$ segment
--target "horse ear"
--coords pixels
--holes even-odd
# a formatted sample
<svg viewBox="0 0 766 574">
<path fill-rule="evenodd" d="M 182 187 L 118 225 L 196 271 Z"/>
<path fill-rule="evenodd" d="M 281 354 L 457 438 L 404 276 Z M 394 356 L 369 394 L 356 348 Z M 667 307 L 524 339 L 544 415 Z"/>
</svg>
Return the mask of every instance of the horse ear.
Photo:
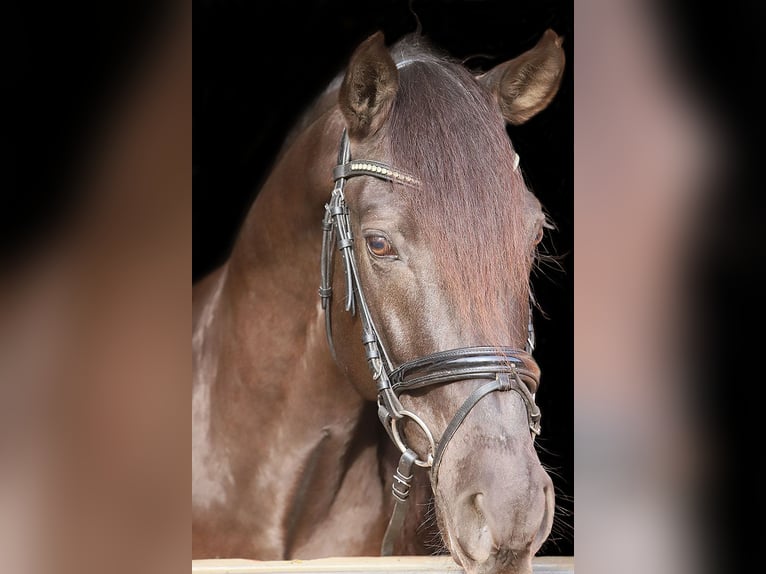
<svg viewBox="0 0 766 574">
<path fill-rule="evenodd" d="M 549 28 L 534 47 L 517 57 L 496 66 L 487 72 L 477 77 L 478 81 L 485 85 L 494 95 L 507 122 L 513 125 L 522 124 L 547 107 L 558 91 L 565 66 L 565 56 L 562 47 L 563 38 Z"/>
<path fill-rule="evenodd" d="M 387 118 L 398 88 L 398 70 L 385 45 L 383 33 L 378 31 L 361 43 L 353 53 L 340 89 L 339 98 L 339 105 L 348 125 L 348 132 L 351 137 L 362 138 L 373 134 L 378 131 Z"/>
</svg>

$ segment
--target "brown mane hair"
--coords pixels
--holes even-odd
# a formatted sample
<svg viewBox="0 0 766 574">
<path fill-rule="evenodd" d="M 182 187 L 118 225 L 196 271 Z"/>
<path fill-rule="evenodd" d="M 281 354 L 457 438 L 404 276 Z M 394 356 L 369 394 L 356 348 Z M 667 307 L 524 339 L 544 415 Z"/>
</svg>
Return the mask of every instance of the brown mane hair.
<svg viewBox="0 0 766 574">
<path fill-rule="evenodd" d="M 529 277 L 535 253 L 530 247 L 534 221 L 530 221 L 528 192 L 520 170 L 513 170 L 514 154 L 497 104 L 475 79 L 471 72 L 452 59 L 435 51 L 417 36 L 407 36 L 394 46 L 393 54 L 400 67 L 399 89 L 390 118 L 390 153 L 394 165 L 417 176 L 422 182 L 421 190 L 400 189 L 431 241 L 443 248 L 439 261 L 443 280 L 451 286 L 455 308 L 476 324 L 485 344 L 508 344 L 508 341 L 496 341 L 497 309 L 507 309 L 507 323 L 515 340 L 524 341 L 529 292 Z"/>
</svg>

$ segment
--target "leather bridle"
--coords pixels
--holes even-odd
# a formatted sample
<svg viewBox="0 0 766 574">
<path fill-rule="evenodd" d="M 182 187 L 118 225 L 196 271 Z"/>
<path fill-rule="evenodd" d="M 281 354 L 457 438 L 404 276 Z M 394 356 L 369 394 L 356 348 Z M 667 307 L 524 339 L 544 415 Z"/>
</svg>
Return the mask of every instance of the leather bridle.
<svg viewBox="0 0 766 574">
<path fill-rule="evenodd" d="M 522 398 L 526 406 L 532 439 L 539 434 L 541 413 L 534 400 L 539 381 L 539 370 L 531 354 L 534 346 L 531 303 L 525 351 L 508 347 L 481 346 L 460 348 L 437 352 L 394 367 L 378 333 L 365 298 L 354 253 L 351 223 L 343 189 L 348 178 L 359 176 L 369 176 L 415 188 L 419 186 L 418 179 L 377 160 L 351 160 L 349 137 L 344 129 L 341 139 L 337 165 L 333 171 L 334 187 L 322 221 L 323 235 L 320 298 L 325 315 L 327 337 L 331 352 L 335 356 L 331 319 L 332 282 L 334 242 L 341 254 L 345 273 L 346 296 L 345 310 L 354 315 L 358 310 L 362 328 L 362 339 L 368 364 L 377 387 L 378 414 L 382 424 L 402 454 L 393 482 L 392 492 L 395 499 L 395 507 L 382 544 L 381 555 L 392 555 L 394 542 L 403 523 L 415 465 L 430 469 L 431 488 L 436 492 L 439 466 L 448 443 L 474 406 L 485 396 L 495 391 L 516 391 Z M 423 420 L 403 407 L 398 397 L 404 392 L 462 380 L 487 380 L 468 396 L 437 442 Z M 430 445 L 430 451 L 424 459 L 406 445 L 397 425 L 407 417 L 422 430 Z"/>
</svg>

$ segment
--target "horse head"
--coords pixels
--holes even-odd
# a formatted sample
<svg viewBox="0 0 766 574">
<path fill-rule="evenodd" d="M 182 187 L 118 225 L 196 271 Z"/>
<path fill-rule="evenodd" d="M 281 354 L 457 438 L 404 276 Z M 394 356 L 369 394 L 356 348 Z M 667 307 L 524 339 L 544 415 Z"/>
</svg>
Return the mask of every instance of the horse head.
<svg viewBox="0 0 766 574">
<path fill-rule="evenodd" d="M 505 126 L 522 124 L 547 107 L 557 93 L 564 67 L 563 39 L 549 29 L 532 49 L 481 74 L 408 39 L 387 49 L 381 32 L 371 36 L 354 51 L 337 95 L 345 135 L 339 142 L 335 186 L 325 219 L 325 253 L 321 294 L 328 318 L 327 332 L 338 365 L 363 397 L 378 402 L 381 420 L 402 453 L 406 468 L 422 466 L 430 475 L 439 530 L 450 553 L 469 573 L 500 572 L 531 572 L 531 560 L 550 533 L 555 508 L 552 481 L 540 463 L 533 443 L 540 413 L 533 400 L 541 374 L 531 355 L 530 273 L 546 219 L 540 204 L 527 187 Z"/>
</svg>

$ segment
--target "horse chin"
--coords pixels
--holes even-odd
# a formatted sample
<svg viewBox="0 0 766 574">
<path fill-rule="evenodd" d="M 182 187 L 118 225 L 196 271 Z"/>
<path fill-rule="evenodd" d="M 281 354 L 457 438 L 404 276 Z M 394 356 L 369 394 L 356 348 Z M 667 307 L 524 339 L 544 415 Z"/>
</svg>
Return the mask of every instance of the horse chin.
<svg viewBox="0 0 766 574">
<path fill-rule="evenodd" d="M 510 551 L 499 551 L 492 545 L 488 551 L 477 553 L 475 549 L 467 550 L 457 541 L 453 537 L 449 529 L 442 529 L 445 534 L 444 539 L 450 554 L 455 562 L 464 569 L 465 574 L 533 574 L 532 559 L 534 553 L 529 549 L 516 552 Z"/>
</svg>

